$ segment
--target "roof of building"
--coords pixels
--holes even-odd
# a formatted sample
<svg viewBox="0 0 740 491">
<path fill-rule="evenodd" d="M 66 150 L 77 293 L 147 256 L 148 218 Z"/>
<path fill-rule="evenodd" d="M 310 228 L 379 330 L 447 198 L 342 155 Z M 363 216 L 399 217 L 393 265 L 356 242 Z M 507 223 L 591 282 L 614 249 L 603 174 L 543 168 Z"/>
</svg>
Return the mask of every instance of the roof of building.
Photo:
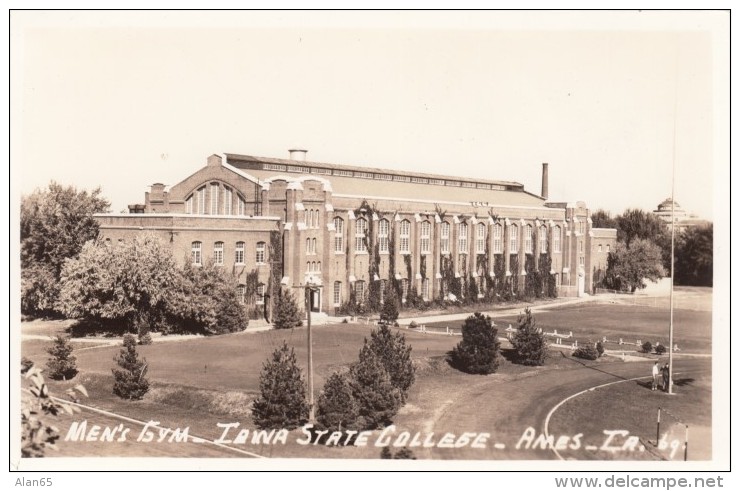
<svg viewBox="0 0 740 491">
<path fill-rule="evenodd" d="M 315 175 L 331 182 L 334 195 L 349 195 L 361 197 L 376 197 L 433 200 L 452 202 L 483 202 L 492 205 L 535 206 L 543 206 L 545 199 L 539 196 L 525 191 L 523 185 L 518 182 L 481 179 L 394 170 L 378 168 L 251 156 L 226 153 L 226 157 L 232 166 L 243 169 L 250 174 L 263 180 L 282 174 Z"/>
</svg>

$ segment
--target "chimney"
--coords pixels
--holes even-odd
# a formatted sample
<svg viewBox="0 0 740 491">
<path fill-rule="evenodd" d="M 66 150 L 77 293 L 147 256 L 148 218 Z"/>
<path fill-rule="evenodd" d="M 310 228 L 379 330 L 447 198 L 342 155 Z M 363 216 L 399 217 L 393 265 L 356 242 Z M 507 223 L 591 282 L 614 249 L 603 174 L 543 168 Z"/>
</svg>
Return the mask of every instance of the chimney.
<svg viewBox="0 0 740 491">
<path fill-rule="evenodd" d="M 307 150 L 303 149 L 291 149 L 289 150 L 290 158 L 291 160 L 300 161 L 305 161 L 306 159 Z"/>
<path fill-rule="evenodd" d="M 542 163 L 542 181 L 541 196 L 547 200 L 548 198 L 548 163 Z"/>
</svg>

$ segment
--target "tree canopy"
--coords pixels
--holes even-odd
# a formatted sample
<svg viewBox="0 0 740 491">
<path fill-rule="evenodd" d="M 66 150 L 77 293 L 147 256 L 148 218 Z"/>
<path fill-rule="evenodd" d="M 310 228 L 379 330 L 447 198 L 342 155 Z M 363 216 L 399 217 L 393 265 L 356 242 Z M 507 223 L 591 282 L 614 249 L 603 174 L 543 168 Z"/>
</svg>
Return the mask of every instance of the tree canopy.
<svg viewBox="0 0 740 491">
<path fill-rule="evenodd" d="M 659 280 L 664 274 L 661 251 L 659 247 L 648 240 L 637 238 L 632 240 L 629 246 L 621 242 L 617 243 L 615 250 L 609 256 L 609 263 L 604 283 L 607 288 L 633 292 L 646 286 L 643 280 L 648 279 L 655 281 Z"/>
<path fill-rule="evenodd" d="M 712 286 L 713 282 L 713 224 L 705 226 L 689 228 L 682 232 L 675 244 L 675 280 L 677 284 L 701 286 Z"/>
</svg>

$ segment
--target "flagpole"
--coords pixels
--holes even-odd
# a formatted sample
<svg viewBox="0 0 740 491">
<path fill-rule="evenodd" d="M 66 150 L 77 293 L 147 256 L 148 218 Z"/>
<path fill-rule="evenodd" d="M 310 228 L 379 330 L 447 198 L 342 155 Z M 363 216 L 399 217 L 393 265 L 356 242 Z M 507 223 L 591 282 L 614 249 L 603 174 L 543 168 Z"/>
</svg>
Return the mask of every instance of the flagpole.
<svg viewBox="0 0 740 491">
<path fill-rule="evenodd" d="M 668 386 L 667 390 L 668 394 L 673 394 L 673 367 L 674 333 L 673 324 L 674 302 L 675 250 L 675 186 L 676 148 L 677 91 L 677 88 L 674 92 L 674 106 L 673 137 L 672 160 L 672 177 L 671 200 L 671 241 L 670 290 L 670 316 L 669 321 L 668 372 Z"/>
</svg>

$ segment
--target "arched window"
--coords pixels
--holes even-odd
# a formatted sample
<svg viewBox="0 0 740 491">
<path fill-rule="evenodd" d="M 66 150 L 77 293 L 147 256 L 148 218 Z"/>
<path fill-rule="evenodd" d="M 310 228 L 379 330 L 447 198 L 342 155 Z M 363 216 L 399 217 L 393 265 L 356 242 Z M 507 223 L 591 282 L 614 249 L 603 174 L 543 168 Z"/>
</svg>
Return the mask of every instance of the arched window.
<svg viewBox="0 0 740 491">
<path fill-rule="evenodd" d="M 355 226 L 355 252 L 366 252 L 367 248 L 365 240 L 366 238 L 365 236 L 367 228 L 367 221 L 363 218 L 357 218 Z"/>
<path fill-rule="evenodd" d="M 389 220 L 383 219 L 379 221 L 378 237 L 379 247 L 379 253 L 389 253 Z"/>
<path fill-rule="evenodd" d="M 336 216 L 333 221 L 335 230 L 334 235 L 334 249 L 335 253 L 344 253 L 343 236 L 344 222 L 342 218 Z"/>
<path fill-rule="evenodd" d="M 606 247 L 606 252 L 609 253 L 611 252 L 610 248 L 610 244 L 607 244 Z"/>
<path fill-rule="evenodd" d="M 533 252 L 532 225 L 526 224 L 524 231 L 524 241 L 525 253 L 531 254 Z"/>
<path fill-rule="evenodd" d="M 321 261 L 318 261 L 317 264 L 316 272 L 321 272 Z"/>
<path fill-rule="evenodd" d="M 309 261 L 307 261 L 306 266 L 306 272 L 311 272 L 311 262 Z"/>
<path fill-rule="evenodd" d="M 428 221 L 424 221 L 421 223 L 420 244 L 420 250 L 421 254 L 427 254 L 431 253 L 431 223 Z"/>
<path fill-rule="evenodd" d="M 485 248 L 486 228 L 483 223 L 478 223 L 476 226 L 476 254 L 485 254 Z"/>
<path fill-rule="evenodd" d="M 199 240 L 191 243 L 191 256 L 193 265 L 202 265 L 202 244 Z"/>
<path fill-rule="evenodd" d="M 245 252 L 245 243 L 242 241 L 240 241 L 236 243 L 235 252 L 235 263 L 239 265 L 244 264 Z"/>
<path fill-rule="evenodd" d="M 246 202 L 243 198 L 239 196 L 238 199 L 238 208 L 237 213 L 240 217 L 246 215 Z"/>
<path fill-rule="evenodd" d="M 219 241 L 214 244 L 214 265 L 224 265 L 224 242 Z"/>
<path fill-rule="evenodd" d="M 205 203 L 206 195 L 206 187 L 204 186 L 197 190 L 198 213 L 199 214 L 205 214 L 206 206 L 206 201 Z"/>
<path fill-rule="evenodd" d="M 494 253 L 503 253 L 503 234 L 502 232 L 503 228 L 500 224 L 496 223 L 493 228 L 493 235 L 494 243 L 493 245 Z"/>
<path fill-rule="evenodd" d="M 443 253 L 450 253 L 450 224 L 447 222 L 442 222 L 440 229 L 440 251 Z"/>
<path fill-rule="evenodd" d="M 509 235 L 510 243 L 509 254 L 516 254 L 518 251 L 518 225 L 512 224 L 509 229 Z"/>
<path fill-rule="evenodd" d="M 211 215 L 218 215 L 219 191 L 219 185 L 214 183 L 210 187 L 210 197 L 211 201 L 210 212 Z"/>
<path fill-rule="evenodd" d="M 232 215 L 232 202 L 233 196 L 231 188 L 227 187 L 224 187 L 224 194 L 223 215 Z"/>
<path fill-rule="evenodd" d="M 547 229 L 544 225 L 539 228 L 539 251 L 543 254 L 547 253 L 548 246 Z"/>
<path fill-rule="evenodd" d="M 316 262 L 311 262 L 311 272 L 315 272 L 317 271 L 316 266 Z"/>
<path fill-rule="evenodd" d="M 468 251 L 468 225 L 465 223 L 460 223 L 458 229 L 459 234 L 458 237 L 458 252 L 461 254 L 466 254 Z"/>
<path fill-rule="evenodd" d="M 265 247 L 265 242 L 258 242 L 256 245 L 256 262 L 258 265 L 265 264 L 266 260 Z"/>
<path fill-rule="evenodd" d="M 191 194 L 186 200 L 186 213 L 189 214 L 193 214 L 193 206 L 194 196 Z"/>
<path fill-rule="evenodd" d="M 341 282 L 337 281 L 334 282 L 333 299 L 333 303 L 335 307 L 337 307 L 341 305 L 342 301 L 342 297 L 341 293 L 342 291 Z"/>
<path fill-rule="evenodd" d="M 553 229 L 553 252 L 557 253 L 561 252 L 561 227 L 556 225 Z"/>
<path fill-rule="evenodd" d="M 400 236 L 399 249 L 400 253 L 405 254 L 410 253 L 410 223 L 407 219 L 400 222 Z"/>
</svg>

